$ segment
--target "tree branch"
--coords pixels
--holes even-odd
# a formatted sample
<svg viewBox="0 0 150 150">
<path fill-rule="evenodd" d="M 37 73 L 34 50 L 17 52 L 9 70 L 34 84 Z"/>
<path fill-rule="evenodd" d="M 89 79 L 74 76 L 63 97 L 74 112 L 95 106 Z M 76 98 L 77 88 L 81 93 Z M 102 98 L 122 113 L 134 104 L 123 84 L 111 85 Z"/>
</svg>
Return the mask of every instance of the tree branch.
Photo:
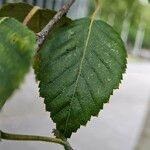
<svg viewBox="0 0 150 150">
<path fill-rule="evenodd" d="M 0 131 L 0 140 L 8 140 L 23 141 L 39 141 L 53 143 L 59 144 L 65 147 L 68 147 L 69 150 L 73 150 L 73 149 L 67 141 L 63 141 L 62 139 L 49 137 L 42 136 L 30 135 L 25 135 L 13 134 L 7 133 Z"/>
<path fill-rule="evenodd" d="M 45 38 L 52 29 L 53 29 L 54 25 L 56 25 L 56 24 L 68 11 L 75 1 L 76 0 L 68 0 L 62 7 L 55 15 L 50 21 L 42 30 L 42 31 L 37 34 L 37 50 L 39 50 L 40 45 L 42 45 L 43 41 L 44 43 Z"/>
</svg>

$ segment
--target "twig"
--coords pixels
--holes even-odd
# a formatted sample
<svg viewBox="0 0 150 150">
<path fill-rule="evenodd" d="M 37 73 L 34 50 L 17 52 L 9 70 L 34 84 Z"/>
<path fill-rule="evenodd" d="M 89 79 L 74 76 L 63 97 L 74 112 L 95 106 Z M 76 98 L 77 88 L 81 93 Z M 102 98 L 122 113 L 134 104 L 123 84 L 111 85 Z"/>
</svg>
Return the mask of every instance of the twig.
<svg viewBox="0 0 150 150">
<path fill-rule="evenodd" d="M 0 131 L 0 140 L 8 140 L 23 141 L 39 141 L 53 143 L 59 144 L 65 147 L 67 147 L 70 149 L 68 150 L 73 150 L 73 148 L 69 145 L 67 141 L 63 141 L 62 139 L 49 137 L 42 136 L 30 135 L 25 135 L 13 134 L 7 133 Z"/>
<path fill-rule="evenodd" d="M 56 25 L 56 24 L 68 11 L 72 5 L 75 1 L 76 0 L 68 0 L 62 7 L 55 15 L 50 21 L 42 30 L 42 31 L 37 34 L 37 50 L 39 50 L 40 45 L 42 45 L 43 41 L 44 43 L 45 38 L 52 29 L 53 29 L 54 25 Z"/>
</svg>

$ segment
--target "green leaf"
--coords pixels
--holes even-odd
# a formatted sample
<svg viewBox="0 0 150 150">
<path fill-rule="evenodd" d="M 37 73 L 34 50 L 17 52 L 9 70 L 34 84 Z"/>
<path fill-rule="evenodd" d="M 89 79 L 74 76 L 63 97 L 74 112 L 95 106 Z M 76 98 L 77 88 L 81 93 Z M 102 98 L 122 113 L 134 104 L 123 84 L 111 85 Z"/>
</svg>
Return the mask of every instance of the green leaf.
<svg viewBox="0 0 150 150">
<path fill-rule="evenodd" d="M 29 70 L 32 60 L 32 58 L 34 54 L 35 45 L 36 41 L 35 34 L 31 32 L 28 28 L 24 26 L 16 20 L 11 18 L 3 17 L 5 18 L 0 18 L 0 109 L 2 108 L 5 102 L 10 96 L 14 91 L 16 89 L 17 89 L 23 79 L 25 75 Z"/>
<path fill-rule="evenodd" d="M 10 17 L 14 18 L 20 22 L 22 23 L 23 22 L 25 18 L 28 14 L 33 8 L 33 6 L 29 4 L 25 3 L 9 3 L 4 5 L 3 5 L 0 10 L 0 17 Z M 27 25 L 29 29 L 36 33 L 40 32 L 45 26 L 53 17 L 56 13 L 55 11 L 47 9 L 39 9 L 32 18 Z M 72 22 L 71 19 L 64 16 L 59 21 L 55 26 L 54 28 L 49 34 L 47 38 L 50 36 L 51 32 L 55 32 L 59 27 L 64 26 Z M 38 66 L 39 60 L 37 55 L 35 55 L 34 60 L 33 68 L 35 69 L 35 72 L 38 71 Z"/>
<path fill-rule="evenodd" d="M 80 125 L 86 125 L 87 121 L 90 120 L 91 116 L 97 116 L 100 110 L 103 109 L 103 104 L 108 102 L 110 97 L 113 93 L 114 89 L 118 88 L 120 82 L 122 78 L 122 75 L 125 71 L 126 65 L 126 53 L 123 42 L 120 37 L 110 26 L 105 23 L 101 21 L 92 21 L 88 18 L 74 21 L 69 26 L 63 27 L 57 32 L 52 34 L 51 38 L 45 42 L 41 49 L 39 53 L 39 59 L 40 63 L 38 68 L 39 70 L 37 76 L 40 82 L 39 86 L 40 88 L 40 95 L 45 99 L 44 101 L 46 105 L 46 110 L 51 112 L 51 117 L 56 124 L 56 128 L 67 138 L 71 137 L 72 132 L 76 132 Z"/>
<path fill-rule="evenodd" d="M 32 10 L 33 6 L 26 3 L 11 3 L 4 5 L 0 10 L 0 17 L 11 17 L 16 19 L 21 22 L 23 22 L 25 18 L 31 10 Z M 36 33 L 40 32 L 43 28 L 52 18 L 55 14 L 56 12 L 52 10 L 46 9 L 39 9 L 32 18 L 27 25 L 30 29 Z M 57 26 L 59 26 L 63 24 L 67 24 L 71 22 L 71 20 L 69 18 L 65 17 L 63 17 L 59 22 Z"/>
<path fill-rule="evenodd" d="M 3 4 L 0 10 L 0 17 L 11 17 L 16 19 L 20 22 L 24 22 L 23 21 L 28 14 L 31 10 L 33 7 L 33 6 L 26 3 L 8 3 L 4 5 Z"/>
</svg>

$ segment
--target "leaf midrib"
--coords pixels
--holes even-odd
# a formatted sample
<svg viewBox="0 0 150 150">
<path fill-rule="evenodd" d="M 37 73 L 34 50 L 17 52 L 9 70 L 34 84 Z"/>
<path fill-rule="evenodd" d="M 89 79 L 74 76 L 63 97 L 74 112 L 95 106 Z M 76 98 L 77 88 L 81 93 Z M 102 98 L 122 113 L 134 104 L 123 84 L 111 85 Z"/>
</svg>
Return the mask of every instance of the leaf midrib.
<svg viewBox="0 0 150 150">
<path fill-rule="evenodd" d="M 88 28 L 88 32 L 87 37 L 86 39 L 84 48 L 83 53 L 79 67 L 79 71 L 77 75 L 77 78 L 75 84 L 73 93 L 71 98 L 70 105 L 71 107 L 71 104 L 72 100 L 75 95 L 79 81 L 79 79 L 81 75 L 83 63 L 85 58 L 87 49 L 89 42 L 92 29 L 93 23 L 95 19 L 95 17 L 92 17 L 91 20 L 90 24 Z M 65 134 L 67 130 L 68 120 L 69 122 L 71 108 L 69 108 L 68 114 L 65 127 L 64 134 Z"/>
</svg>

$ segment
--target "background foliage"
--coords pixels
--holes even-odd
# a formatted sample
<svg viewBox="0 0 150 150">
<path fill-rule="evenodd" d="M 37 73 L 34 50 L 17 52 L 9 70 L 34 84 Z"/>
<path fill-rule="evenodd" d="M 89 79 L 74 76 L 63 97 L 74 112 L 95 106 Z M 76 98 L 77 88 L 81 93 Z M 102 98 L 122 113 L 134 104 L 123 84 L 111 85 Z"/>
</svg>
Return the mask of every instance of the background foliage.
<svg viewBox="0 0 150 150">
<path fill-rule="evenodd" d="M 150 31 L 150 4 L 146 3 L 142 2 L 144 1 L 134 0 L 106 0 L 100 0 L 101 4 L 101 13 L 100 11 L 99 17 L 103 20 L 107 22 L 108 20 L 108 16 L 113 14 L 115 15 L 115 19 L 113 27 L 114 27 L 114 29 L 120 33 L 121 33 L 123 22 L 125 18 L 128 18 L 130 23 L 131 23 L 129 35 L 128 42 L 134 44 L 135 39 L 137 32 L 138 27 L 140 23 L 141 20 L 141 18 L 145 28 L 145 35 L 143 45 L 143 47 L 148 48 L 150 48 L 150 43 L 149 39 Z M 94 6 L 94 2 L 91 0 L 90 3 L 89 8 L 90 6 L 89 13 L 90 15 L 92 10 Z"/>
</svg>

